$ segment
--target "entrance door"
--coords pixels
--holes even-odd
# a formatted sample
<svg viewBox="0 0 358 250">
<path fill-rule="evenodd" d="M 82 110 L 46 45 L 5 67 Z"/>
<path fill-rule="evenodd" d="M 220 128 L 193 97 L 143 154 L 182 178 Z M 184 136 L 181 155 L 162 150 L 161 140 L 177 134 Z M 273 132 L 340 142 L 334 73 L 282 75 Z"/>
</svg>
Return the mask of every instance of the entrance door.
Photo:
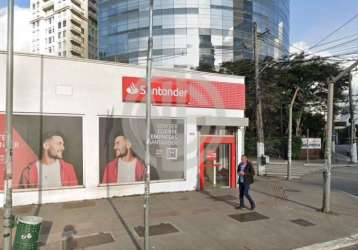
<svg viewBox="0 0 358 250">
<path fill-rule="evenodd" d="M 225 187 L 229 187 L 233 188 L 236 187 L 236 151 L 235 136 L 218 136 L 200 136 L 200 188 L 201 192 L 205 188 Z"/>
</svg>

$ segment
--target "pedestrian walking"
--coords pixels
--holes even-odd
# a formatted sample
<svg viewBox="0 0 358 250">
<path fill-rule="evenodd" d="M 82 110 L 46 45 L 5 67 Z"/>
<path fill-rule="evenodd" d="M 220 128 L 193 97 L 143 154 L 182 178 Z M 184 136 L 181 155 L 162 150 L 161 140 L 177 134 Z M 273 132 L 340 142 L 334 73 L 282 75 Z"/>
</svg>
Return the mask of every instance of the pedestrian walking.
<svg viewBox="0 0 358 250">
<path fill-rule="evenodd" d="M 255 173 L 254 169 L 251 164 L 248 160 L 245 154 L 241 156 L 241 161 L 238 166 L 237 172 L 239 188 L 240 198 L 240 205 L 235 208 L 240 209 L 244 208 L 244 196 L 249 200 L 251 208 L 249 209 L 254 210 L 256 206 L 254 201 L 250 195 L 249 190 L 250 192 L 250 186 L 254 181 L 254 177 Z"/>
</svg>

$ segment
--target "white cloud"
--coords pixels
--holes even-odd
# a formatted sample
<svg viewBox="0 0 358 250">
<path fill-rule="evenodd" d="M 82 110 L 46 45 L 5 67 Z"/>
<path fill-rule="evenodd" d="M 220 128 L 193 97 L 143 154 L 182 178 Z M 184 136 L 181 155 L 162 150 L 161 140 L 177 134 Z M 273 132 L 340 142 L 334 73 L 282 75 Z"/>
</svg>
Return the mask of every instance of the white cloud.
<svg viewBox="0 0 358 250">
<path fill-rule="evenodd" d="M 291 54 L 296 53 L 300 53 L 304 52 L 307 55 L 318 56 L 325 57 L 329 57 L 333 54 L 331 52 L 327 50 L 325 51 L 317 52 L 310 50 L 310 46 L 311 47 L 307 42 L 303 41 L 298 41 L 300 42 L 296 42 L 290 46 L 290 52 Z"/>
<path fill-rule="evenodd" d="M 300 53 L 304 51 L 306 52 L 310 46 L 305 42 L 304 41 L 300 41 L 295 43 L 290 46 L 290 54 L 296 53 Z"/>
<path fill-rule="evenodd" d="M 16 6 L 15 5 L 14 12 L 14 50 L 20 52 L 30 52 L 31 47 L 31 30 L 30 21 L 31 13 L 29 8 L 24 8 Z M 0 9 L 0 50 L 6 50 L 7 46 L 7 8 L 5 7 Z"/>
</svg>

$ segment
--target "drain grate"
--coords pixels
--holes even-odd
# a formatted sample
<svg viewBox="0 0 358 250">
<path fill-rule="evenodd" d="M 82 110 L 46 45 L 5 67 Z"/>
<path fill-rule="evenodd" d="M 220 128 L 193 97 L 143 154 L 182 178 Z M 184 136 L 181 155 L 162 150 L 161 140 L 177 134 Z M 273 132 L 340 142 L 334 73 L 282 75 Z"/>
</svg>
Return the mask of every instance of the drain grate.
<svg viewBox="0 0 358 250">
<path fill-rule="evenodd" d="M 64 203 L 62 207 L 65 209 L 84 208 L 85 207 L 94 207 L 96 206 L 96 202 L 94 201 L 80 201 L 78 202 L 68 202 Z"/>
<path fill-rule="evenodd" d="M 161 224 L 149 226 L 149 235 L 152 236 L 161 235 L 179 232 L 179 230 L 170 223 L 161 223 Z M 138 226 L 134 228 L 135 231 L 139 237 L 144 237 L 144 227 L 142 226 Z"/>
<path fill-rule="evenodd" d="M 235 214 L 234 214 L 228 216 L 240 222 L 247 222 L 260 220 L 269 219 L 269 217 L 263 215 L 256 212 L 249 212 L 251 213 Z"/>
<path fill-rule="evenodd" d="M 62 241 L 62 249 L 68 250 L 77 249 L 82 249 L 88 247 L 96 246 L 114 242 L 114 240 L 111 234 L 109 233 L 99 233 L 93 235 L 78 237 L 69 237 L 65 240 Z"/>
<path fill-rule="evenodd" d="M 213 196 L 214 199 L 220 201 L 230 201 L 237 200 L 237 197 L 230 195 L 225 195 L 221 196 Z"/>
<path fill-rule="evenodd" d="M 297 220 L 292 220 L 290 221 L 296 224 L 304 227 L 312 226 L 316 225 L 306 220 L 302 219 L 295 219 Z"/>
</svg>

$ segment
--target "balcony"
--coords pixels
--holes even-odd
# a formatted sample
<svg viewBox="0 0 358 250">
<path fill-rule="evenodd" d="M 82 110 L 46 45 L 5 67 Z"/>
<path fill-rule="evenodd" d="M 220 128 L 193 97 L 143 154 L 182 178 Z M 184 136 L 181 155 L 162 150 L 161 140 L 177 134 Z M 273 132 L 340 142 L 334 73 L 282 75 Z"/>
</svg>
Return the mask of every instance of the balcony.
<svg viewBox="0 0 358 250">
<path fill-rule="evenodd" d="M 72 43 L 71 48 L 71 52 L 73 52 L 81 56 L 83 56 L 83 48 L 79 46 L 73 45 Z"/>
<path fill-rule="evenodd" d="M 92 11 L 92 9 L 89 9 L 88 13 L 89 17 L 90 18 L 96 20 L 97 20 L 97 13 Z"/>
<path fill-rule="evenodd" d="M 81 45 L 82 43 L 82 39 L 80 37 L 73 35 L 72 35 L 70 40 L 75 42 L 76 44 Z"/>
<path fill-rule="evenodd" d="M 91 8 L 95 10 L 97 9 L 97 6 L 95 1 L 89 0 L 88 2 L 89 8 Z"/>
<path fill-rule="evenodd" d="M 48 11 L 54 8 L 54 1 L 50 0 L 51 1 L 44 2 L 42 6 L 43 11 L 47 12 Z"/>
<path fill-rule="evenodd" d="M 83 9 L 75 5 L 72 5 L 71 8 L 72 12 L 80 17 L 83 17 L 84 15 L 84 11 L 82 10 Z"/>
<path fill-rule="evenodd" d="M 71 0 L 72 3 L 80 8 L 81 8 L 81 1 L 77 0 Z"/>
<path fill-rule="evenodd" d="M 81 28 L 75 25 L 71 24 L 71 31 L 72 31 L 78 34 L 79 35 L 83 34 L 82 33 L 82 32 Z"/>
<path fill-rule="evenodd" d="M 78 16 L 74 14 L 72 15 L 71 16 L 71 21 L 75 22 L 79 26 L 82 24 L 83 20 Z"/>
</svg>

